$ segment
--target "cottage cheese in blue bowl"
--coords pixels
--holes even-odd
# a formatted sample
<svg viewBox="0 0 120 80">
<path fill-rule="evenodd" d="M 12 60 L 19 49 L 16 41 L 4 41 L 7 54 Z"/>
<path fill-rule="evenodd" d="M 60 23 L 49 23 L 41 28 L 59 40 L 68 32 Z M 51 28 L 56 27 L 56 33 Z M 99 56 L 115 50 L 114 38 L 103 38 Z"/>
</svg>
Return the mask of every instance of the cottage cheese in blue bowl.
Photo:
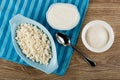
<svg viewBox="0 0 120 80">
<path fill-rule="evenodd" d="M 42 71 L 48 74 L 52 73 L 54 71 L 58 68 L 57 58 L 56 47 L 53 39 L 51 35 L 47 29 L 42 25 L 39 23 L 35 21 L 25 17 L 19 14 L 15 16 L 9 21 L 11 28 L 12 39 L 14 47 L 19 56 L 28 64 L 33 67 Z M 17 29 L 18 31 L 19 25 L 23 24 L 24 23 L 35 25 L 39 28 L 38 29 L 42 30 L 44 34 L 45 33 L 46 34 L 50 42 L 51 50 L 51 57 L 47 65 L 39 63 L 39 62 L 34 61 L 31 59 L 27 57 L 26 56 L 23 52 L 23 51 L 17 41 L 16 38 L 17 34 L 16 33 Z"/>
</svg>

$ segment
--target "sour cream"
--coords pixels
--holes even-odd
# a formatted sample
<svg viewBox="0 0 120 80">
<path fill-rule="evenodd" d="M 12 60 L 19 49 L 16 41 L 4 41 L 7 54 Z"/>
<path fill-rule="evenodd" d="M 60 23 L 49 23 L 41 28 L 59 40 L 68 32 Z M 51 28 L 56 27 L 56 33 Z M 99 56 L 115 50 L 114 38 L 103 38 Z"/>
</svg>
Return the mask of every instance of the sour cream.
<svg viewBox="0 0 120 80">
<path fill-rule="evenodd" d="M 86 35 L 86 40 L 89 45 L 94 48 L 99 50 L 100 49 L 104 47 L 107 43 L 109 39 L 109 36 L 107 31 L 103 26 L 97 25 L 95 26 L 93 26 L 88 29 Z"/>
<path fill-rule="evenodd" d="M 46 17 L 47 21 L 52 28 L 59 30 L 69 30 L 74 28 L 78 23 L 80 19 L 80 16 L 78 10 L 76 6 L 68 3 L 55 3 L 51 5 L 48 10 L 46 14 Z"/>
</svg>

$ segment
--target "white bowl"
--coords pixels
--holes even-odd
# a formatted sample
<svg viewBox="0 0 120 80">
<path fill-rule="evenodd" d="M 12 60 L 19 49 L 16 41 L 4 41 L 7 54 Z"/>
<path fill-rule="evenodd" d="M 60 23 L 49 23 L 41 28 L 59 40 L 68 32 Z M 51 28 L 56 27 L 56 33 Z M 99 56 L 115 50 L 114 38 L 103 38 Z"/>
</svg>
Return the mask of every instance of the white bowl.
<svg viewBox="0 0 120 80">
<path fill-rule="evenodd" d="M 86 25 L 85 25 L 84 29 L 82 31 L 82 39 L 83 43 L 87 49 L 93 52 L 99 53 L 107 51 L 112 45 L 114 41 L 114 33 L 111 27 L 107 22 L 100 20 L 95 20 L 90 22 Z M 107 43 L 104 45 L 106 46 L 104 46 L 100 49 L 99 50 L 94 48 L 89 45 L 86 39 L 86 36 L 87 30 L 91 27 L 96 25 L 101 25 L 105 28 L 108 33 L 109 38 L 108 39 Z M 91 36 L 92 36 L 92 35 L 91 34 Z"/>
</svg>

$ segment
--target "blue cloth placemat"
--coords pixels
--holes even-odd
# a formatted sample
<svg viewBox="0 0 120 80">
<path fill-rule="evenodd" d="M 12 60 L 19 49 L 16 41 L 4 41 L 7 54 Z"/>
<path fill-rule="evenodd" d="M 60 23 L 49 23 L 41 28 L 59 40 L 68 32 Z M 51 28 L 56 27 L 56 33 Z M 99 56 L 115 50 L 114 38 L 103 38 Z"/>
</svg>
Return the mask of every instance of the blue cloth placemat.
<svg viewBox="0 0 120 80">
<path fill-rule="evenodd" d="M 82 23 L 88 7 L 89 1 L 90 0 L 0 0 L 0 58 L 11 61 L 22 64 L 27 65 L 17 54 L 14 48 L 11 38 L 11 29 L 9 24 L 9 20 L 14 16 L 17 14 L 22 14 L 22 15 L 37 21 L 42 24 L 49 30 L 53 37 L 56 43 L 57 53 L 59 68 L 55 71 L 52 73 L 60 75 L 64 75 L 68 67 L 72 56 L 73 50 L 72 48 L 68 47 L 60 46 L 62 45 L 58 44 L 55 38 L 55 33 L 58 32 L 63 32 L 69 35 L 71 39 L 71 43 L 75 45 L 79 34 Z M 81 18 L 79 23 L 78 26 L 71 30 L 67 31 L 60 31 L 52 29 L 48 24 L 46 20 L 46 12 L 48 8 L 52 3 L 57 3 L 55 2 L 60 2 L 69 3 L 73 4 L 77 6 L 80 13 Z"/>
</svg>

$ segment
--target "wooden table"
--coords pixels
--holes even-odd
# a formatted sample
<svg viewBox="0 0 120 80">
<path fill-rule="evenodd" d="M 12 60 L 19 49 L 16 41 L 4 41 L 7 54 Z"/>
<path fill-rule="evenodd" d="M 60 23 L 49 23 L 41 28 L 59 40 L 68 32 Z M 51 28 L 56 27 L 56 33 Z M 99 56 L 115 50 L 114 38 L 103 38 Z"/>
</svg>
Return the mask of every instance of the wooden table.
<svg viewBox="0 0 120 80">
<path fill-rule="evenodd" d="M 82 49 L 82 51 L 86 53 L 92 58 L 96 61 L 97 65 L 95 68 L 88 66 L 79 56 L 75 51 L 74 53 L 71 62 L 66 74 L 63 76 L 59 76 L 52 74 L 48 75 L 38 70 L 28 67 L 14 63 L 0 59 L 0 80 L 54 80 L 52 79 L 61 80 L 120 80 L 120 0 L 90 0 L 90 3 L 89 8 L 84 21 L 83 26 L 83 28 L 85 24 L 92 20 L 98 19 L 107 21 L 112 27 L 114 31 L 115 35 L 115 40 L 113 46 L 106 52 L 100 54 L 96 54 L 89 51 L 85 48 L 81 40 L 81 35 L 79 35 L 77 46 Z"/>
</svg>

